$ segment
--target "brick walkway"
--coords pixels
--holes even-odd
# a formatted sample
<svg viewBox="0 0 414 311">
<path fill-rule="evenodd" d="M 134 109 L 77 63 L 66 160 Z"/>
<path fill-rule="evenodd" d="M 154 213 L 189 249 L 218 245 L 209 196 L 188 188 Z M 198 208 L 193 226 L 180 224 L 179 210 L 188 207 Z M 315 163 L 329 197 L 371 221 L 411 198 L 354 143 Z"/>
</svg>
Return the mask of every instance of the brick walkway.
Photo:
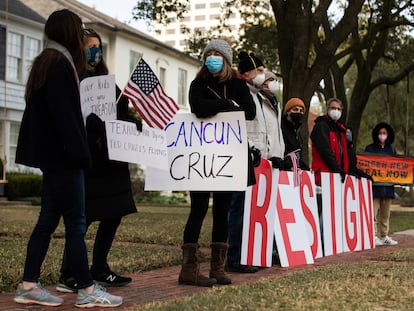
<svg viewBox="0 0 414 311">
<path fill-rule="evenodd" d="M 179 266 L 174 266 L 130 275 L 133 279 L 132 283 L 126 287 L 118 288 L 109 288 L 109 292 L 124 297 L 124 301 L 123 305 L 115 310 L 126 310 L 147 303 L 155 301 L 165 301 L 180 297 L 189 296 L 198 293 L 210 290 L 209 288 L 182 285 L 178 285 L 177 280 L 180 268 Z M 381 247 L 374 249 L 360 252 L 348 253 L 317 259 L 313 265 L 308 265 L 296 267 L 282 268 L 277 266 L 260 270 L 257 274 L 246 274 L 228 273 L 231 277 L 233 285 L 258 281 L 263 278 L 274 278 L 284 276 L 300 270 L 313 269 L 323 266 L 341 263 L 350 263 L 379 260 L 382 255 L 406 248 L 414 248 L 414 236 L 411 231 L 407 232 L 398 233 L 392 236 L 400 243 L 398 245 L 390 247 Z M 76 297 L 74 294 L 58 294 L 65 299 L 64 305 L 56 308 L 36 306 L 28 306 L 14 303 L 13 300 L 14 293 L 0 294 L 0 311 L 41 310 L 73 310 Z M 208 274 L 209 263 L 203 263 L 201 269 L 204 273 Z M 54 287 L 47 287 L 52 293 L 56 293 Z"/>
</svg>

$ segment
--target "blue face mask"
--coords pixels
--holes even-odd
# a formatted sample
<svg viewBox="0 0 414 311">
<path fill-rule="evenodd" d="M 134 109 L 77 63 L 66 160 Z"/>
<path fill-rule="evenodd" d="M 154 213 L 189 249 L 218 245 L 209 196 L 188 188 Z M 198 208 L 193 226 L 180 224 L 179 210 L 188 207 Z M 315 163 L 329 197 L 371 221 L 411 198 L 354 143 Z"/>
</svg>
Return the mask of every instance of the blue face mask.
<svg viewBox="0 0 414 311">
<path fill-rule="evenodd" d="M 102 52 L 101 48 L 97 47 L 92 47 L 87 50 L 87 62 L 90 66 L 94 67 L 98 65 L 102 60 Z"/>
<path fill-rule="evenodd" d="M 212 56 L 208 56 L 205 61 L 205 65 L 209 71 L 209 72 L 213 74 L 221 71 L 223 67 L 223 58 L 220 56 L 210 55 Z"/>
<path fill-rule="evenodd" d="M 353 133 L 346 133 L 346 138 L 348 142 L 352 142 L 352 137 L 353 139 L 352 134 Z"/>
</svg>

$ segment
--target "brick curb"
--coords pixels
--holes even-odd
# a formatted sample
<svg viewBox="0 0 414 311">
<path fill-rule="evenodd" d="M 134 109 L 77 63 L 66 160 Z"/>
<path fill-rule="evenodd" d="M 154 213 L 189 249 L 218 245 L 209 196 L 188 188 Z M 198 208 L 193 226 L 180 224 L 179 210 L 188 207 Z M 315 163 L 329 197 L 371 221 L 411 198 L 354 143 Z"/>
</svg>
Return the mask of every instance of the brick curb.
<svg viewBox="0 0 414 311">
<path fill-rule="evenodd" d="M 127 310 L 147 303 L 165 301 L 209 291 L 212 289 L 193 286 L 179 285 L 177 281 L 180 268 L 179 266 L 175 266 L 137 273 L 129 275 L 134 279 L 128 286 L 124 287 L 107 289 L 110 293 L 122 296 L 125 299 L 123 305 L 115 310 Z M 233 285 L 255 282 L 263 278 L 271 278 L 282 277 L 298 271 L 304 270 L 317 269 L 324 266 L 338 264 L 377 261 L 381 260 L 381 257 L 392 252 L 408 248 L 414 248 L 414 237 L 407 232 L 394 233 L 393 237 L 400 243 L 395 246 L 385 246 L 376 248 L 371 250 L 349 253 L 345 253 L 333 256 L 324 257 L 316 260 L 313 265 L 306 265 L 286 268 L 282 268 L 278 266 L 262 269 L 258 273 L 252 274 L 248 274 L 228 273 L 232 280 Z M 43 310 L 52 310 L 50 307 L 32 306 L 17 304 L 13 302 L 14 293 L 8 293 L 0 294 L 0 311 Z M 76 298 L 75 294 L 57 294 L 65 300 L 63 306 L 52 308 L 55 310 L 73 310 Z M 201 268 L 203 273 L 208 274 L 209 268 L 209 263 L 202 263 Z M 49 286 L 46 288 L 56 295 L 57 292 L 53 286 Z"/>
</svg>

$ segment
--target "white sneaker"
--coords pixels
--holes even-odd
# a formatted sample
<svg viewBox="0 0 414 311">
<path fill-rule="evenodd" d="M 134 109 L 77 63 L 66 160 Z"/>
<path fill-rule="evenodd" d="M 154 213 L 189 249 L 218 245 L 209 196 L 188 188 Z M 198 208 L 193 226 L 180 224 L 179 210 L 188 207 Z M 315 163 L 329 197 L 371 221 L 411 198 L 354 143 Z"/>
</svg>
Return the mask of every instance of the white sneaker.
<svg viewBox="0 0 414 311">
<path fill-rule="evenodd" d="M 102 286 L 95 284 L 95 288 L 91 294 L 87 294 L 84 289 L 79 289 L 78 292 L 77 301 L 74 307 L 82 308 L 105 307 L 116 307 L 122 304 L 123 300 L 121 297 L 109 294 L 105 290 Z"/>
<path fill-rule="evenodd" d="M 386 237 L 381 238 L 382 245 L 397 245 L 398 243 L 398 242 L 394 240 L 390 237 L 388 236 L 384 236 Z"/>
<path fill-rule="evenodd" d="M 378 246 L 383 246 L 384 244 L 381 239 L 376 236 L 375 237 L 375 244 L 376 248 Z"/>
</svg>

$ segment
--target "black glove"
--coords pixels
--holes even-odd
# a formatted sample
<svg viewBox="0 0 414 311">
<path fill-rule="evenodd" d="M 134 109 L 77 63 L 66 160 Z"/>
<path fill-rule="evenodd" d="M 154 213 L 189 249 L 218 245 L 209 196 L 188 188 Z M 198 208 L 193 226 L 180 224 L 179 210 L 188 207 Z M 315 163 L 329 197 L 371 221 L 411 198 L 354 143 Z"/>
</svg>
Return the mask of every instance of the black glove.
<svg viewBox="0 0 414 311">
<path fill-rule="evenodd" d="M 281 169 L 284 170 L 291 170 L 293 166 L 292 160 L 289 155 L 288 157 L 284 158 L 282 162 L 282 165 Z"/>
<path fill-rule="evenodd" d="M 341 170 L 340 172 L 341 178 L 341 183 L 344 183 L 346 175 L 345 171 Z"/>
<path fill-rule="evenodd" d="M 256 167 L 260 165 L 261 157 L 261 153 L 259 149 L 257 149 L 253 146 L 251 147 L 250 148 L 250 154 L 252 161 L 254 167 Z"/>
<path fill-rule="evenodd" d="M 278 157 L 273 157 L 269 158 L 269 161 L 271 161 L 272 165 L 273 168 L 277 168 L 281 169 L 283 165 L 283 159 L 282 159 Z"/>
</svg>

